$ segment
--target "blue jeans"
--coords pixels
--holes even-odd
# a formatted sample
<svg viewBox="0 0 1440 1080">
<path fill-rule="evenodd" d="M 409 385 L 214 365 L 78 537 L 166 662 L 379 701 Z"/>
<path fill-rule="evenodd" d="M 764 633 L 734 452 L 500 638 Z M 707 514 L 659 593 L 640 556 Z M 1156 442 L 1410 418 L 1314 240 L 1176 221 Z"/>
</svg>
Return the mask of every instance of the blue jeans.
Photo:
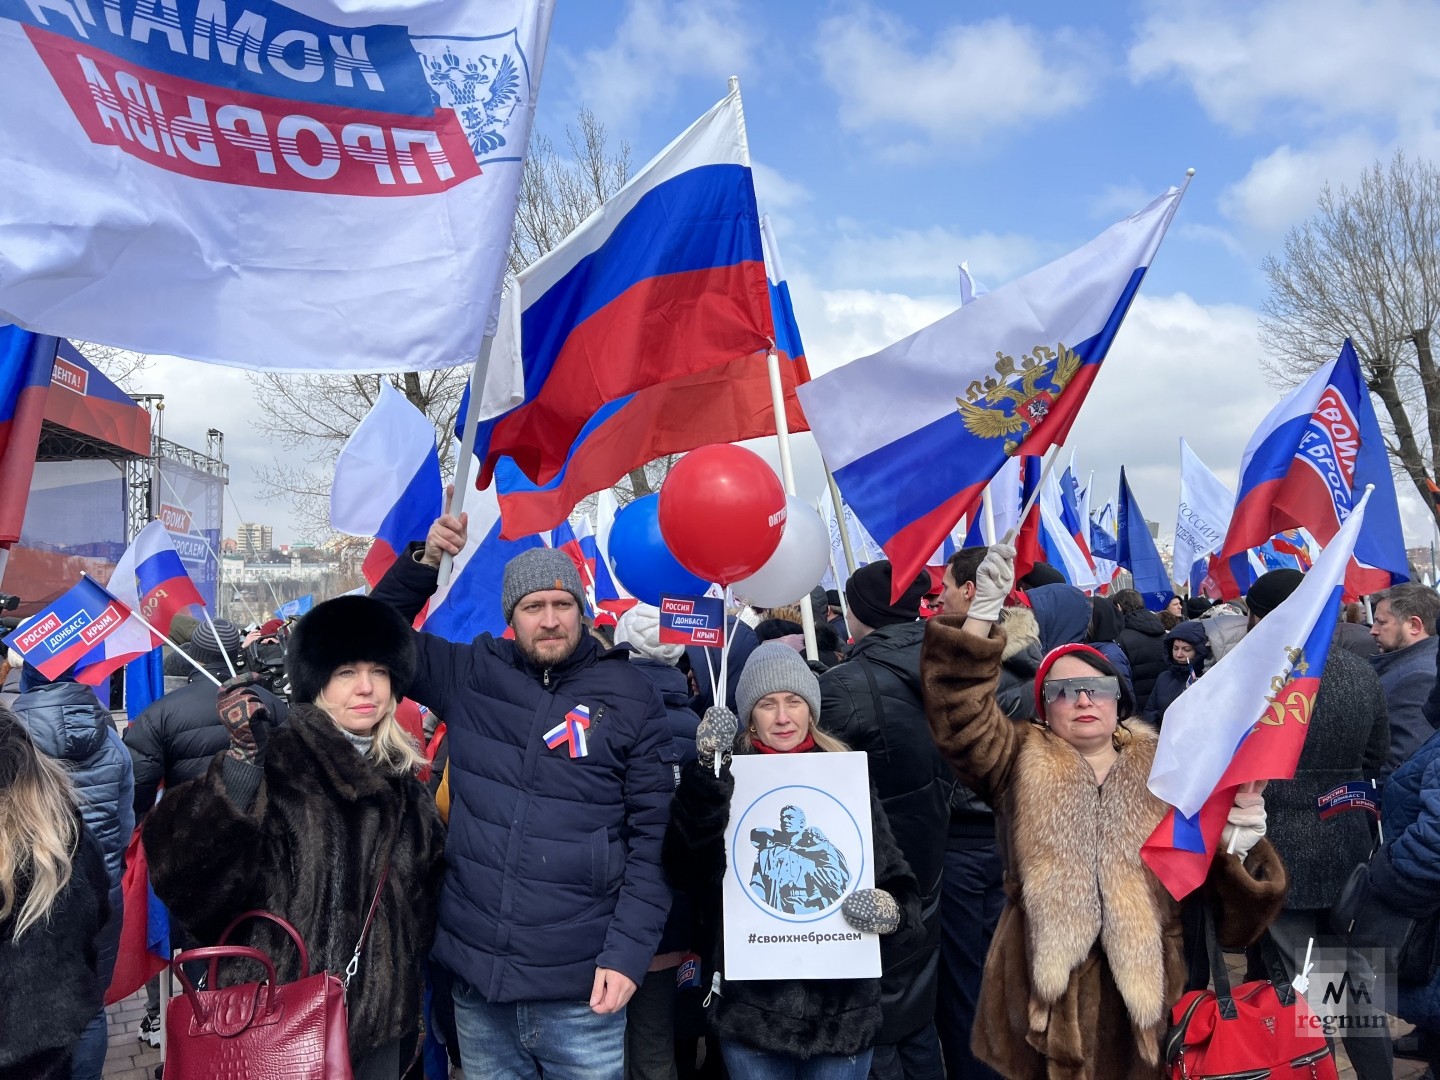
<svg viewBox="0 0 1440 1080">
<path fill-rule="evenodd" d="M 624 1080 L 625 1009 L 611 1015 L 596 1015 L 585 1001 L 553 1001 L 490 1003 L 458 977 L 452 990 L 461 1067 L 467 1075 L 488 1080 L 582 1080 Z"/>
<path fill-rule="evenodd" d="M 73 1049 L 70 1074 L 71 1080 L 101 1080 L 108 1049 L 108 1022 L 106 1010 L 102 1007 L 88 1025 Z"/>
<path fill-rule="evenodd" d="M 868 1049 L 854 1055 L 822 1055 L 803 1060 L 760 1050 L 723 1038 L 720 1047 L 731 1078 L 747 1080 L 865 1080 L 870 1070 L 872 1050 Z"/>
</svg>

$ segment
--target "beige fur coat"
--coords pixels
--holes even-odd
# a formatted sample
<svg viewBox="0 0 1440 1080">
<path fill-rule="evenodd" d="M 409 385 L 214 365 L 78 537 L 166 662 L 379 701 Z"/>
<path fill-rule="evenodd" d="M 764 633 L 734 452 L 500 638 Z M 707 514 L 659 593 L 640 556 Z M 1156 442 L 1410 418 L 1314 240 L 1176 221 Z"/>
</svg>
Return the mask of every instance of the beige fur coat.
<svg viewBox="0 0 1440 1080">
<path fill-rule="evenodd" d="M 1146 788 L 1157 740 L 1155 731 L 1134 720 L 1125 722 L 1132 735 L 1101 786 L 1079 752 L 1039 724 L 1009 721 L 995 705 L 994 692 L 1005 642 L 1003 630 L 987 641 L 962 632 L 960 617 L 936 617 L 929 622 L 921 665 L 927 711 L 936 742 L 963 782 L 992 803 L 996 812 L 1008 899 L 989 950 L 972 1041 L 975 1054 L 1006 1077 L 1045 1080 L 1112 1080 L 1161 1077 L 1159 1050 L 1172 1007 L 1182 994 L 1187 972 L 1179 906 L 1140 859 L 1140 848 L 1167 810 Z M 1269 843 L 1262 840 L 1245 861 L 1219 854 L 1206 885 L 1222 944 L 1236 948 L 1254 941 L 1284 905 L 1284 869 Z"/>
</svg>

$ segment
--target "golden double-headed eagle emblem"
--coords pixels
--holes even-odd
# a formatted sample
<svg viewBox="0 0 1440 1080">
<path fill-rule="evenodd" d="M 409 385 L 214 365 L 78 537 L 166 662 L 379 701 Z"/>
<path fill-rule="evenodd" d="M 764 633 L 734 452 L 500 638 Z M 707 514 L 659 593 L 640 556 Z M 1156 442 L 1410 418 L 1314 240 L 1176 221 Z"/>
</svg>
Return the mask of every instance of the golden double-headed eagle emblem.
<svg viewBox="0 0 1440 1080">
<path fill-rule="evenodd" d="M 1297 688 L 1287 688 L 1292 676 L 1297 673 L 1302 677 L 1309 672 L 1309 663 L 1305 660 L 1303 649 L 1298 647 L 1287 647 L 1285 651 L 1291 667 L 1287 673 L 1276 675 L 1271 682 L 1271 693 L 1268 697 L 1269 706 L 1259 723 L 1272 726 L 1283 726 L 1288 720 L 1303 725 L 1308 725 L 1314 705 L 1313 695 Z"/>
<path fill-rule="evenodd" d="M 963 398 L 955 398 L 967 430 L 981 439 L 1005 438 L 1004 450 L 1007 455 L 1014 454 L 1027 434 L 1035 428 L 1048 416 L 1056 401 L 1081 366 L 1081 358 L 1072 350 L 1059 343 L 1056 349 L 1041 345 L 1024 354 L 1018 367 L 1013 357 L 997 351 L 996 376 L 972 381 Z"/>
</svg>

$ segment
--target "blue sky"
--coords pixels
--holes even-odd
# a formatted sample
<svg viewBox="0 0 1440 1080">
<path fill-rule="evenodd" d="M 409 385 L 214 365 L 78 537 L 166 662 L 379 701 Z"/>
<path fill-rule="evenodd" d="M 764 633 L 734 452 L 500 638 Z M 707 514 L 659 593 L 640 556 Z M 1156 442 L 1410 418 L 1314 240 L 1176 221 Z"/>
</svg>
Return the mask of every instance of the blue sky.
<svg viewBox="0 0 1440 1080">
<path fill-rule="evenodd" d="M 955 265 L 967 259 L 976 278 L 993 288 L 1087 241 L 1195 168 L 1197 175 L 1068 444 L 1102 491 L 1112 491 L 1124 463 L 1145 513 L 1171 531 L 1178 488 L 1178 436 L 1232 485 L 1244 442 L 1279 393 L 1263 376 L 1256 320 L 1267 291 L 1259 263 L 1311 211 L 1323 183 L 1350 184 L 1364 167 L 1401 146 L 1414 156 L 1440 157 L 1440 61 L 1415 43 L 1440 41 L 1440 7 L 1429 0 L 1253 0 L 1247 3 L 1153 0 L 1098 5 L 738 0 L 560 0 L 544 72 L 537 124 L 559 143 L 581 104 L 588 104 L 616 140 L 628 140 L 636 169 L 724 93 L 726 75 L 740 75 L 761 208 L 774 218 L 813 372 L 819 373 L 911 333 L 959 304 Z M 257 404 L 225 404 L 236 494 L 247 517 L 274 520 L 281 538 L 295 534 L 279 509 L 260 506 L 250 474 L 269 452 L 246 422 Z M 184 439 L 182 412 L 195 412 L 198 436 L 215 421 L 212 368 L 206 411 L 171 409 L 166 434 Z M 819 494 L 818 458 L 807 436 L 799 449 L 803 496 Z M 1401 487 L 1412 543 L 1429 541 L 1425 515 Z M 204 393 L 201 378 L 176 373 L 175 394 Z"/>
</svg>

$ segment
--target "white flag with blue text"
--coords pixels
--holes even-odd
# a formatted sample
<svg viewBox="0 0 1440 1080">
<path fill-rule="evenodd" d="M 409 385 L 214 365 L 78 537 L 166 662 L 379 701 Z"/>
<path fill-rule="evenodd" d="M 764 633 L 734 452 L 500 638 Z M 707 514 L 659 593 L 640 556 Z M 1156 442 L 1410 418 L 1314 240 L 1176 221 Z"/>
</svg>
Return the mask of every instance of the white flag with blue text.
<svg viewBox="0 0 1440 1080">
<path fill-rule="evenodd" d="M 177 0 L 161 4 L 49 0 L 0 5 L 0 176 L 0 318 L 39 332 L 256 370 L 368 372 L 436 368 L 472 362 L 490 325 L 505 263 L 555 0 L 298 0 L 246 4 Z"/>
</svg>

